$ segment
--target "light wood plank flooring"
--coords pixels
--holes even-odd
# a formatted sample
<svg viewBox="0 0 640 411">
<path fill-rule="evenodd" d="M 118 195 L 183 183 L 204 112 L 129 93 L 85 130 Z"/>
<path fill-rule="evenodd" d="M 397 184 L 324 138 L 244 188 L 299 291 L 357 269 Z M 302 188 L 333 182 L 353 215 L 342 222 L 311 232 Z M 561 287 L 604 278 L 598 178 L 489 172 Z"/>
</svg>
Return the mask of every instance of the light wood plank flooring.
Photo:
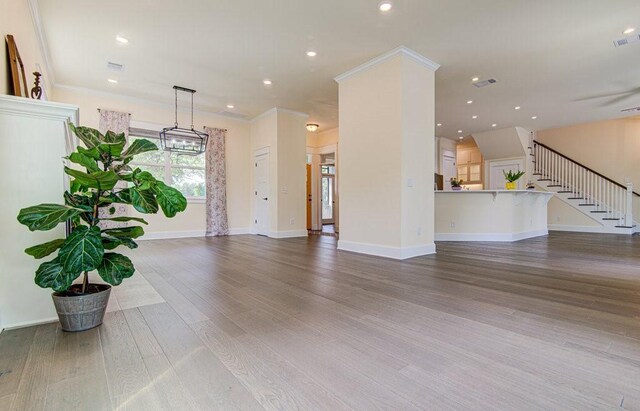
<svg viewBox="0 0 640 411">
<path fill-rule="evenodd" d="M 513 243 L 438 243 L 438 254 L 402 262 L 336 251 L 335 238 L 316 236 L 305 239 L 275 240 L 254 236 L 143 242 L 134 259 L 139 271 L 164 302 L 145 299 L 147 305 L 136 307 L 133 300 L 118 307 L 132 307 L 109 312 L 102 327 L 79 334 L 62 333 L 55 323 L 0 333 L 0 410 L 143 410 L 376 409 L 577 409 L 640 409 L 640 237 L 555 233 L 550 236 Z"/>
</svg>

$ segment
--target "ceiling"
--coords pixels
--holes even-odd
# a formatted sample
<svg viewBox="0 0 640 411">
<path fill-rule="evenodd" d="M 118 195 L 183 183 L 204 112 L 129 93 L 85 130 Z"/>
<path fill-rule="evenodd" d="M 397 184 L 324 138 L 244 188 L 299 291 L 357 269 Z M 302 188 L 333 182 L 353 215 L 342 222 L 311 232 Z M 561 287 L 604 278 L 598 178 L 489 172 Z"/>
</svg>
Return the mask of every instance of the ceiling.
<svg viewBox="0 0 640 411">
<path fill-rule="evenodd" d="M 436 113 L 437 135 L 452 138 L 501 127 L 520 126 L 538 129 L 625 116 L 620 109 L 640 105 L 640 42 L 617 48 L 612 44 L 628 26 L 640 29 L 640 2 L 636 0 L 480 0 L 393 0 L 393 9 L 385 14 L 378 10 L 378 0 L 114 0 L 99 2 L 81 0 L 37 0 L 57 84 L 100 90 L 173 104 L 173 84 L 197 89 L 196 108 L 213 112 L 227 111 L 251 118 L 275 106 L 308 113 L 311 121 L 320 124 L 320 132 L 337 126 L 337 85 L 332 78 L 402 44 L 442 65 L 436 74 Z M 498 83 L 481 89 L 472 86 L 472 77 L 497 79 Z M 107 69 L 108 60 L 126 66 L 120 74 Z M 124 46 L 114 39 L 119 34 L 130 41 Z M 314 58 L 306 57 L 308 49 L 319 53 Z M 267 78 L 274 82 L 269 88 L 262 84 Z M 107 78 L 118 79 L 118 84 L 107 83 Z"/>
</svg>

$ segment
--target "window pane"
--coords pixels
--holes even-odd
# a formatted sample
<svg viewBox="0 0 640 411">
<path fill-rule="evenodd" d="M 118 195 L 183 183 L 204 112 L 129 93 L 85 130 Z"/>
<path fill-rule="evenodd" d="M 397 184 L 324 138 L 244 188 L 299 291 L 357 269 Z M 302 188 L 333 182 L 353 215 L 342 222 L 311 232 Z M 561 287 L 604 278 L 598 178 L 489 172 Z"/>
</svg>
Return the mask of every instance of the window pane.
<svg viewBox="0 0 640 411">
<path fill-rule="evenodd" d="M 205 171 L 201 169 L 187 169 L 174 167 L 172 170 L 172 186 L 182 192 L 183 195 L 187 197 L 204 197 L 205 193 Z"/>
<path fill-rule="evenodd" d="M 171 153 L 171 165 L 178 165 L 194 167 L 200 167 L 205 168 L 205 154 L 195 155 L 180 155 L 176 153 Z"/>
<path fill-rule="evenodd" d="M 135 156 L 132 163 L 134 164 L 138 163 L 159 164 L 164 163 L 164 152 L 161 148 L 159 139 L 154 139 L 146 138 L 153 143 L 158 147 L 158 151 L 152 151 L 140 154 Z M 131 136 L 129 138 L 129 144 L 138 139 L 140 139 L 139 137 Z"/>
</svg>

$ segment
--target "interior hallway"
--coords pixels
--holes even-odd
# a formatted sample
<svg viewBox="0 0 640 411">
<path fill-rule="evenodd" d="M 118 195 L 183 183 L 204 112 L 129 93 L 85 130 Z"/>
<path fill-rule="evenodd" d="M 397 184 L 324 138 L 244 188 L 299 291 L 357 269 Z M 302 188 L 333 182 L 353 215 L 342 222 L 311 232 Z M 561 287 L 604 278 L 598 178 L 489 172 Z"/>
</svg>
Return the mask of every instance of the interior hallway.
<svg viewBox="0 0 640 411">
<path fill-rule="evenodd" d="M 640 409 L 640 245 L 636 236 L 553 233 L 549 236 L 512 243 L 439 243 L 437 255 L 397 261 L 337 251 L 334 238 L 325 236 L 280 240 L 254 236 L 239 236 L 142 242 L 133 259 L 140 273 L 165 301 L 109 312 L 102 327 L 78 334 L 61 333 L 56 323 L 3 332 L 0 336 L 0 409 L 86 409 L 352 409 L 603 409 Z"/>
</svg>

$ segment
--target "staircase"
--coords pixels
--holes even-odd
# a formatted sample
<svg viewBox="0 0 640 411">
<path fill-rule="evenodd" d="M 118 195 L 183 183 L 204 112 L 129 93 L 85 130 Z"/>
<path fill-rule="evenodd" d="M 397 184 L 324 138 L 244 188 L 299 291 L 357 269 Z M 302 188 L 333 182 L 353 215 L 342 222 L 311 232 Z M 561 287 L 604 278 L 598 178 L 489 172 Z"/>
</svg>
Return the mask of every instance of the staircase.
<svg viewBox="0 0 640 411">
<path fill-rule="evenodd" d="M 535 140 L 532 132 L 529 147 L 529 168 L 532 172 L 532 179 L 539 188 L 555 193 L 557 198 L 594 220 L 600 225 L 593 231 L 608 233 L 631 234 L 638 231 L 637 225 L 633 219 L 633 196 L 640 196 L 634 192 L 631 182 L 623 185 L 612 180 L 590 169 L 545 145 Z"/>
</svg>

